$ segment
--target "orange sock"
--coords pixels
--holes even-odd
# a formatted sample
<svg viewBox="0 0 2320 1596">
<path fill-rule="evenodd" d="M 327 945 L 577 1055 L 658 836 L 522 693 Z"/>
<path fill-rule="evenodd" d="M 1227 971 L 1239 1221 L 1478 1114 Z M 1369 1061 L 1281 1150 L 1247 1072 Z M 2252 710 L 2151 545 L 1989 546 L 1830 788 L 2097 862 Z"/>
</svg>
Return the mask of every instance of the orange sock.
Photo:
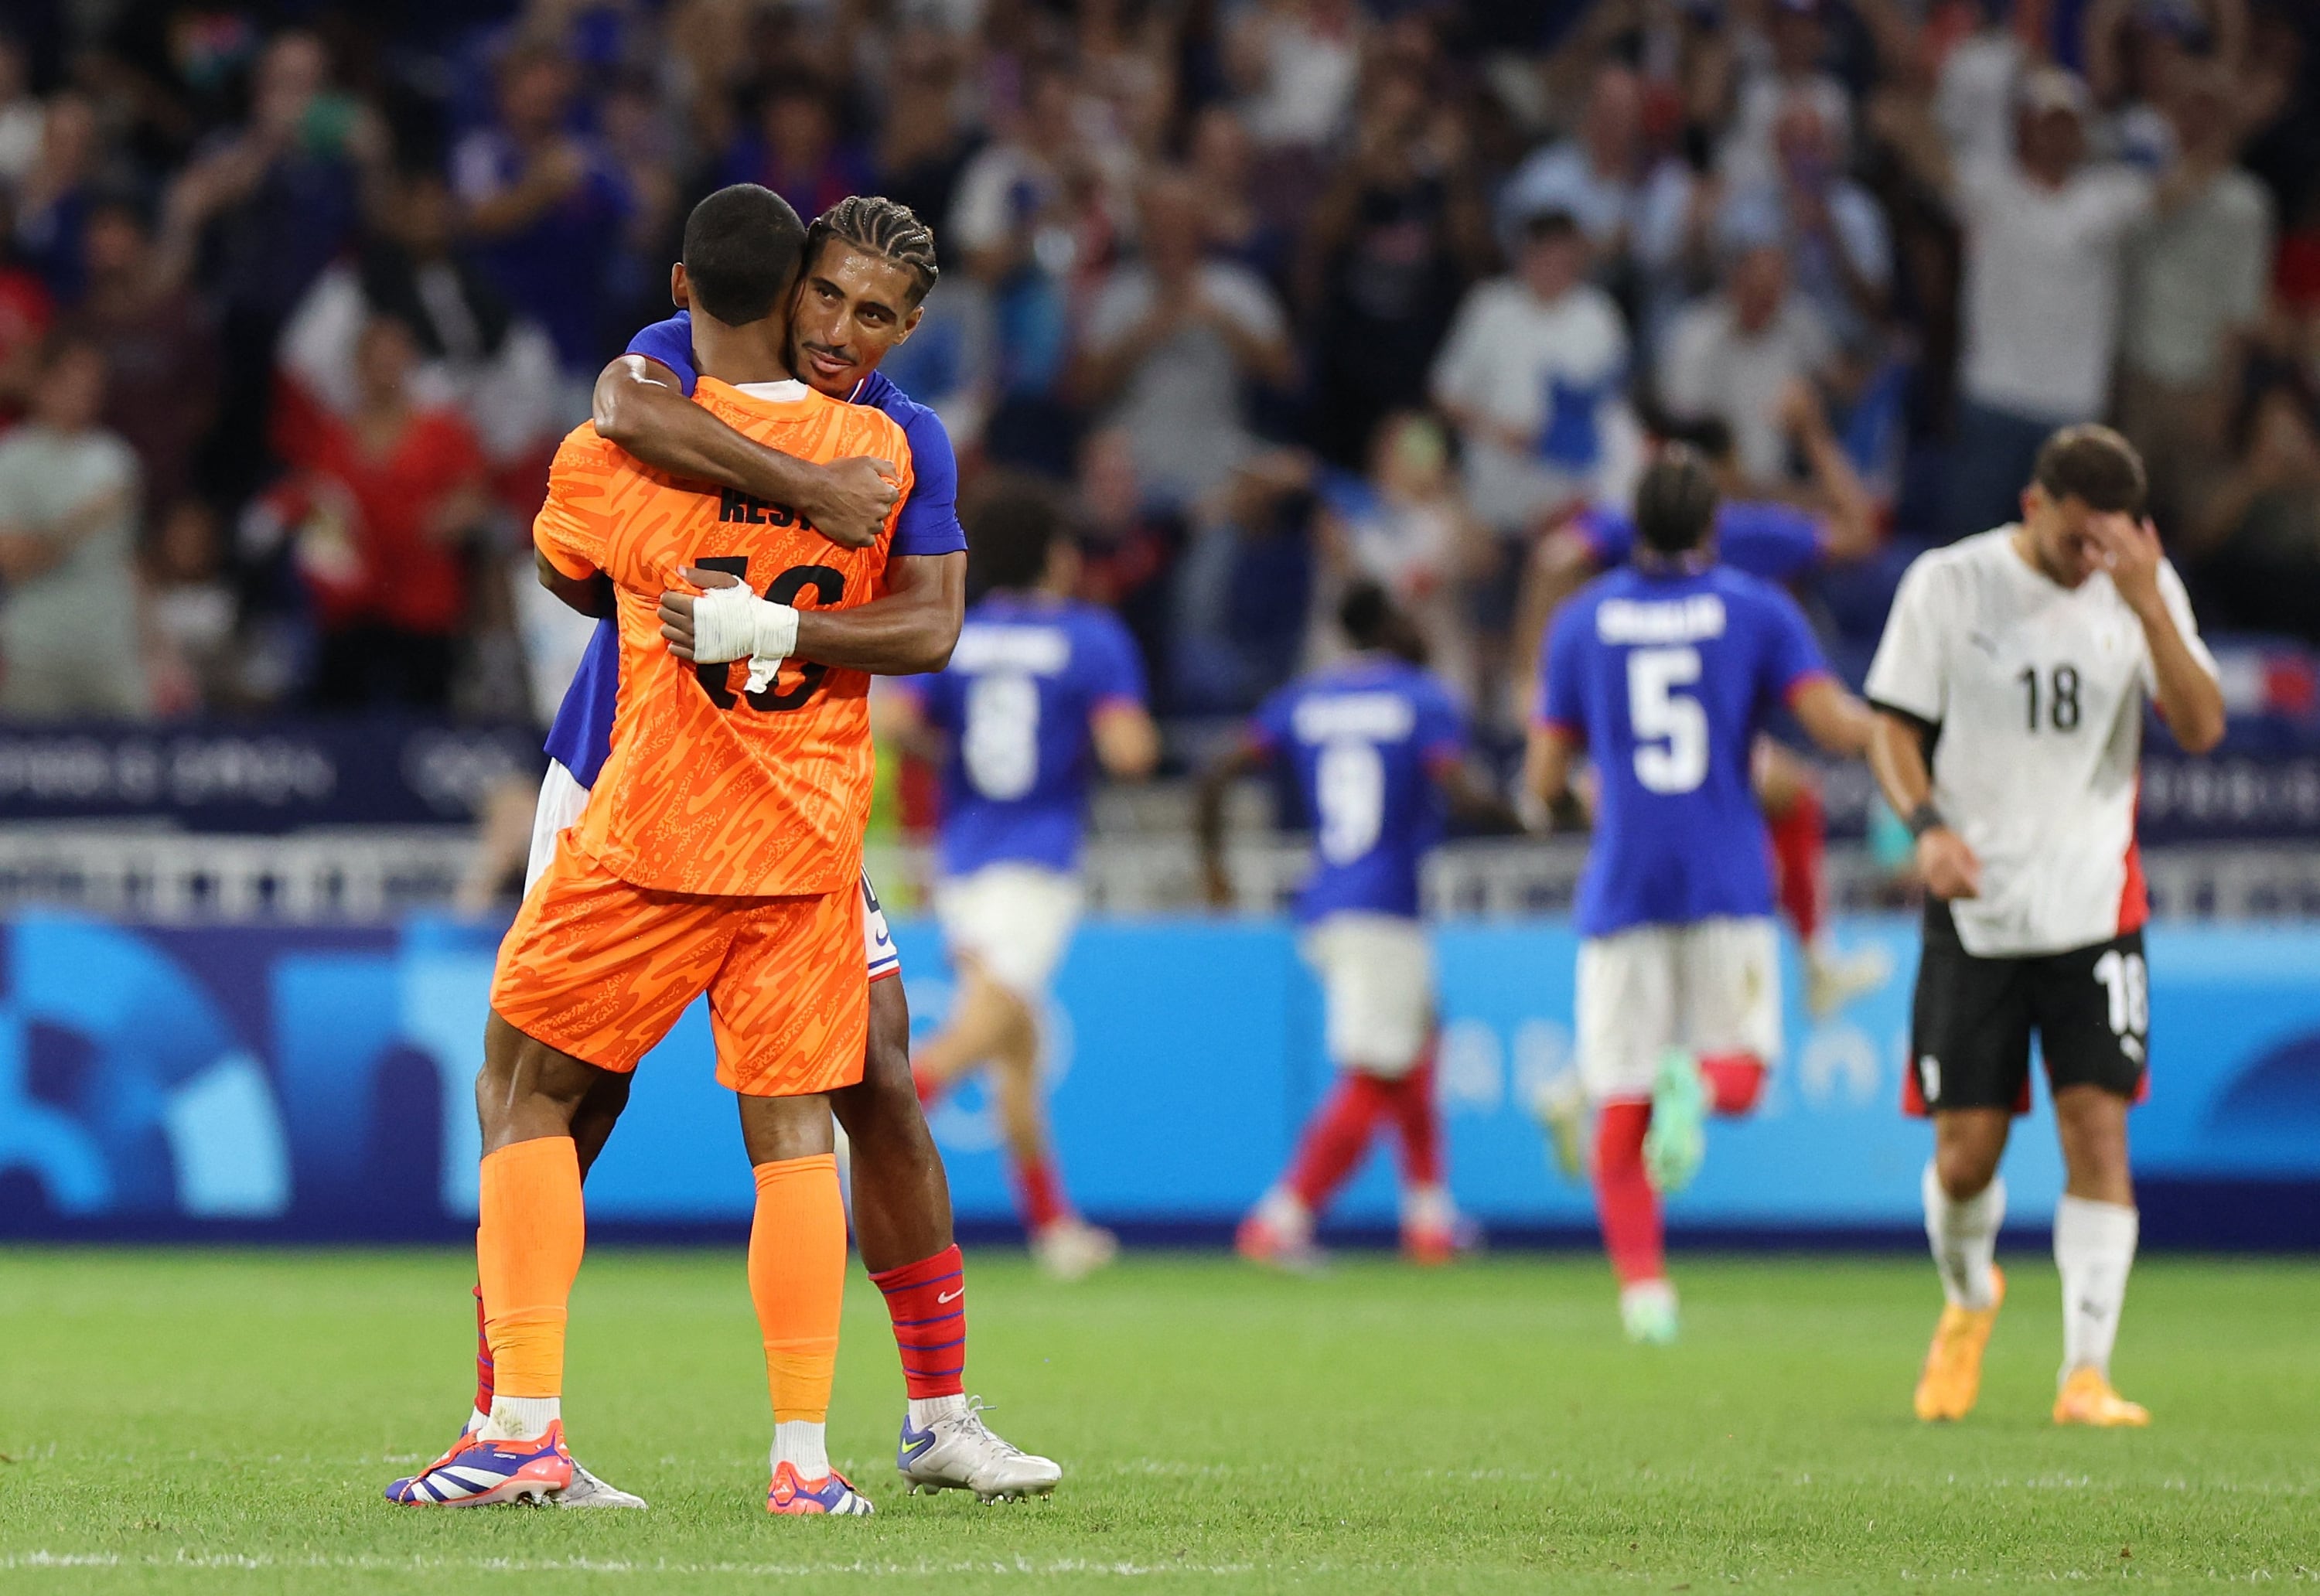
<svg viewBox="0 0 2320 1596">
<path fill-rule="evenodd" d="M 748 1281 L 762 1334 L 775 1422 L 824 1422 L 829 1403 L 838 1339 L 846 1265 L 847 1229 L 834 1154 L 757 1165 L 754 1170 L 757 1193 L 748 1253 Z"/>
<path fill-rule="evenodd" d="M 566 1135 L 515 1142 L 485 1156 L 481 1164 L 477 1259 L 497 1395 L 525 1398 L 560 1397 L 569 1293 L 580 1265 L 585 1243 L 585 1221 L 575 1143 Z"/>
</svg>

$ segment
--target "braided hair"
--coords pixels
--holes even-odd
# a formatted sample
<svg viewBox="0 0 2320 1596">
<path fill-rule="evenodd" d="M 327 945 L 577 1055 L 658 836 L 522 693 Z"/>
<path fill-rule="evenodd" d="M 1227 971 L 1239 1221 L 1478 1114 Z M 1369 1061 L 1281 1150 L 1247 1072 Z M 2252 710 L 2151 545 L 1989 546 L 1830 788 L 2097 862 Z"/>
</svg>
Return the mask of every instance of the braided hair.
<svg viewBox="0 0 2320 1596">
<path fill-rule="evenodd" d="M 810 262 L 817 258 L 821 246 L 835 239 L 866 254 L 884 258 L 913 273 L 912 304 L 924 300 L 938 278 L 933 231 L 908 205 L 884 196 L 854 195 L 829 207 L 811 222 L 802 257 Z"/>
</svg>

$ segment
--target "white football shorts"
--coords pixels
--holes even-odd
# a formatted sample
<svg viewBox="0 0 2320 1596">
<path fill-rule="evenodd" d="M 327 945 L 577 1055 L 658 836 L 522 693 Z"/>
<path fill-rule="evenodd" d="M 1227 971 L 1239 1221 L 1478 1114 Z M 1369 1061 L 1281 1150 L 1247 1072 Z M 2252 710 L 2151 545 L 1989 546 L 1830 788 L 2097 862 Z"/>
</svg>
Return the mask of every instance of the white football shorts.
<svg viewBox="0 0 2320 1596">
<path fill-rule="evenodd" d="M 1337 1068 L 1393 1081 L 1405 1075 L 1423 1059 L 1436 1022 L 1435 973 L 1430 941 L 1418 920 L 1387 913 L 1347 911 L 1321 916 L 1300 937 L 1300 951 L 1320 980 L 1324 993 L 1326 1050 Z"/>
<path fill-rule="evenodd" d="M 552 862 L 561 834 L 579 820 L 591 793 L 560 762 L 551 759 L 544 775 L 537 804 L 525 880 L 526 893 Z M 868 978 L 873 981 L 899 972 L 902 962 L 888 923 L 865 870 L 861 881 L 864 902 L 865 949 Z"/>
<path fill-rule="evenodd" d="M 936 910 L 953 957 L 969 956 L 994 980 L 1029 1003 L 1041 1001 L 1081 915 L 1084 892 L 1078 875 L 1029 864 L 1011 862 L 990 865 L 965 875 L 942 881 L 936 893 Z"/>
<path fill-rule="evenodd" d="M 1576 1012 L 1580 1071 L 1590 1097 L 1598 1102 L 1649 1098 L 1660 1057 L 1670 1047 L 1684 1047 L 1700 1056 L 1747 1052 L 1771 1066 L 1782 1047 L 1777 929 L 1770 917 L 1719 917 L 1683 925 L 1646 925 L 1582 941 L 1577 959 Z"/>
</svg>

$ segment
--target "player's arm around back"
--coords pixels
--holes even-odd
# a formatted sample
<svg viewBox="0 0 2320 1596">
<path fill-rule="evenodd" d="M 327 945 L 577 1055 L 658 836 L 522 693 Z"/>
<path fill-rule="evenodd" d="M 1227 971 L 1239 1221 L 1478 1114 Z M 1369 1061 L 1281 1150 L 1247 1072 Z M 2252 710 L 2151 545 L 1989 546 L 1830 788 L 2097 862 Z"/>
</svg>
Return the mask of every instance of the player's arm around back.
<svg viewBox="0 0 2320 1596">
<path fill-rule="evenodd" d="M 1826 753 L 1850 758 L 1860 758 L 1869 754 L 1875 729 L 1875 716 L 1866 704 L 1831 676 L 1819 676 L 1801 683 L 1790 698 L 1790 711 L 1814 742 Z"/>
<path fill-rule="evenodd" d="M 686 396 L 672 373 L 644 355 L 624 354 L 608 364 L 599 375 L 593 394 L 593 418 L 597 434 L 649 465 L 680 477 L 704 480 L 797 510 L 829 540 L 847 548 L 868 548 L 881 534 L 900 493 L 895 462 L 857 456 L 820 465 L 783 453 L 748 438 Z"/>
</svg>

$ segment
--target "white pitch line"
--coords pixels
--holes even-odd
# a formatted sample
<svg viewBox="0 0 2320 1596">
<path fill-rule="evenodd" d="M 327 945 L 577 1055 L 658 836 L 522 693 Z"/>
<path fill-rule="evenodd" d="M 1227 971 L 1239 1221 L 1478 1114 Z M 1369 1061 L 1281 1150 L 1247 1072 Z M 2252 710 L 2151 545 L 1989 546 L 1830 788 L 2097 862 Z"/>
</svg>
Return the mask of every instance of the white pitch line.
<svg viewBox="0 0 2320 1596">
<path fill-rule="evenodd" d="M 313 1569 L 358 1572 L 422 1572 L 458 1570 L 494 1573 L 570 1572 L 621 1575 L 735 1575 L 757 1577 L 853 1574 L 884 1577 L 941 1574 L 1010 1574 L 1033 1577 L 1093 1575 L 1128 1577 L 1175 1574 L 1238 1575 L 1253 1572 L 1255 1564 L 1142 1564 L 1069 1559 L 1036 1562 L 1027 1559 L 950 1562 L 696 1563 L 587 1558 L 545 1558 L 340 1555 L 278 1556 L 181 1552 L 172 1557 L 37 1551 L 0 1556 L 0 1571 L 106 1567 L 166 1567 L 197 1570 Z"/>
</svg>

